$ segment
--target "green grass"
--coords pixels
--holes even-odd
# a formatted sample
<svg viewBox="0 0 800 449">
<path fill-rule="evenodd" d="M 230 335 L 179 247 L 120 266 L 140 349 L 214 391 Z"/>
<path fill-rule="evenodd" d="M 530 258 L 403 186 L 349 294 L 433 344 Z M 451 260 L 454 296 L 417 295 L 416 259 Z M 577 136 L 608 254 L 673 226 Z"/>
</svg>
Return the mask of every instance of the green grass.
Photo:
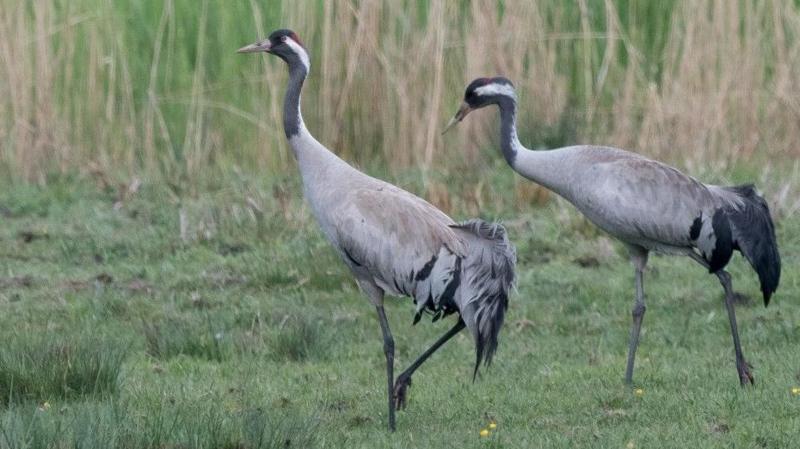
<svg viewBox="0 0 800 449">
<path fill-rule="evenodd" d="M 755 276 L 740 257 L 731 266 L 736 289 L 751 299 L 737 309 L 745 354 L 754 367 L 755 388 L 739 388 L 721 290 L 715 279 L 682 258 L 653 257 L 646 278 L 648 306 L 634 383 L 645 393 L 638 398 L 622 384 L 632 300 L 632 270 L 620 246 L 609 241 L 569 208 L 554 201 L 539 207 L 516 204 L 510 192 L 486 207 L 486 218 L 505 216 L 519 252 L 519 280 L 494 364 L 472 384 L 473 345 L 467 335 L 459 335 L 421 368 L 414 378 L 408 410 L 399 413 L 397 434 L 386 433 L 382 343 L 375 314 L 324 240 L 300 200 L 296 182 L 272 185 L 249 179 L 233 179 L 220 188 L 177 200 L 160 186 L 145 183 L 140 192 L 115 208 L 115 195 L 78 179 L 51 183 L 50 187 L 8 186 L 0 192 L 0 328 L 4 329 L 0 361 L 0 448 L 74 447 L 79 448 L 457 447 L 626 447 L 631 441 L 634 447 L 787 447 L 794 443 L 800 420 L 800 396 L 791 395 L 791 387 L 800 385 L 800 312 L 797 271 L 799 220 L 790 216 L 777 226 L 784 262 L 782 285 L 770 308 L 762 308 Z M 401 369 L 452 324 L 422 322 L 412 327 L 413 309 L 408 299 L 389 300 L 388 313 L 397 343 L 397 369 Z M 510 181 L 503 170 L 487 169 L 500 188 Z M 477 435 L 492 417 L 499 426 L 488 439 Z M 252 200 L 264 214 L 250 213 Z"/>
<path fill-rule="evenodd" d="M 68 399 L 85 396 L 110 395 L 116 392 L 122 364 L 126 355 L 124 343 L 118 341 L 111 335 L 102 335 L 80 334 L 80 329 L 70 330 L 78 335 L 60 335 L 51 331 L 40 329 L 34 333 L 25 331 L 20 327 L 16 327 L 14 334 L 6 333 L 3 338 L 3 346 L 0 350 L 0 403 L 5 404 L 28 400 Z"/>
</svg>

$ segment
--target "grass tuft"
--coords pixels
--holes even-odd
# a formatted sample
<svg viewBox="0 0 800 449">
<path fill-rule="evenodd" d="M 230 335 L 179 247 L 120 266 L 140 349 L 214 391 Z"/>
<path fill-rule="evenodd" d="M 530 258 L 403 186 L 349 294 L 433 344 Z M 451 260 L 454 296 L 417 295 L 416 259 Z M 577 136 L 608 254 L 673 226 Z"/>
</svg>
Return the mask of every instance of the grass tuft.
<svg viewBox="0 0 800 449">
<path fill-rule="evenodd" d="M 272 355 L 277 359 L 293 361 L 301 361 L 322 356 L 326 347 L 324 336 L 324 327 L 316 318 L 300 315 L 285 317 L 274 332 L 273 336 L 269 342 Z"/>
<path fill-rule="evenodd" d="M 121 342 L 111 337 L 83 334 L 60 335 L 47 332 L 38 333 L 24 332 L 5 336 L 0 351 L 0 404 L 8 404 L 26 401 L 34 401 L 38 402 L 79 397 L 98 397 L 117 393 L 120 373 L 129 348 Z"/>
<path fill-rule="evenodd" d="M 171 317 L 152 323 L 144 323 L 143 328 L 147 354 L 158 359 L 165 360 L 182 355 L 220 362 L 230 357 L 230 344 L 225 331 L 217 327 L 212 321 L 210 314 L 206 313 L 202 320 L 198 317 L 179 318 Z"/>
</svg>

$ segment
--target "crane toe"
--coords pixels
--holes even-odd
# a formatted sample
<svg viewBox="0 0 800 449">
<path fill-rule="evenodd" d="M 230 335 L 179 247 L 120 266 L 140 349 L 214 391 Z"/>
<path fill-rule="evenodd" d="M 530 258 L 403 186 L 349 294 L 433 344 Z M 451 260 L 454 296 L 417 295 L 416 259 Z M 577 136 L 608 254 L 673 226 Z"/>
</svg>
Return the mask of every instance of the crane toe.
<svg viewBox="0 0 800 449">
<path fill-rule="evenodd" d="M 407 402 L 407 390 L 411 385 L 411 377 L 400 375 L 396 380 L 393 392 L 393 398 L 395 402 L 395 407 L 398 411 L 406 408 Z"/>
<path fill-rule="evenodd" d="M 755 385 L 754 378 L 750 370 L 751 365 L 744 360 L 737 360 L 737 369 L 740 378 L 740 382 L 743 387 L 749 385 Z"/>
</svg>

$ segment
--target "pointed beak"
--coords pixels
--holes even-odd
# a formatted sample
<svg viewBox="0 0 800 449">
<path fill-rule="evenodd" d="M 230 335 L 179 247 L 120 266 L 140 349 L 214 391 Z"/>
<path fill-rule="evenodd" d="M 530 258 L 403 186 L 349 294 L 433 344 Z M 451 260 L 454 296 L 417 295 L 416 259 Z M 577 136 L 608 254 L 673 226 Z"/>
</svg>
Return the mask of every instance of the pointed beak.
<svg viewBox="0 0 800 449">
<path fill-rule="evenodd" d="M 458 123 L 458 122 L 462 121 L 464 117 L 470 113 L 473 109 L 464 101 L 457 112 L 454 116 L 449 122 L 446 126 L 442 133 L 443 135 Z"/>
<path fill-rule="evenodd" d="M 237 50 L 237 53 L 245 53 L 266 52 L 270 52 L 271 44 L 269 40 L 263 41 L 248 45 Z"/>
</svg>

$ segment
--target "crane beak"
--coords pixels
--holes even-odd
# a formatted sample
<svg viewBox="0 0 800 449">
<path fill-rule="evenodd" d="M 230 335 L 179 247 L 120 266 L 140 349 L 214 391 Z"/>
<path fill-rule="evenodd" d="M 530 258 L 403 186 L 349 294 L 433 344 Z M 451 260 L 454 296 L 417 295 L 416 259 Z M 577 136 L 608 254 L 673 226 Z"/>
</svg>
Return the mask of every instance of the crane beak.
<svg viewBox="0 0 800 449">
<path fill-rule="evenodd" d="M 263 41 L 251 44 L 241 48 L 236 53 L 246 53 L 265 52 L 269 53 L 271 48 L 271 43 L 268 39 Z"/>
<path fill-rule="evenodd" d="M 449 122 L 446 126 L 442 133 L 443 135 L 458 123 L 458 122 L 462 121 L 464 117 L 470 113 L 473 109 L 464 101 L 457 112 L 454 116 Z"/>
</svg>

